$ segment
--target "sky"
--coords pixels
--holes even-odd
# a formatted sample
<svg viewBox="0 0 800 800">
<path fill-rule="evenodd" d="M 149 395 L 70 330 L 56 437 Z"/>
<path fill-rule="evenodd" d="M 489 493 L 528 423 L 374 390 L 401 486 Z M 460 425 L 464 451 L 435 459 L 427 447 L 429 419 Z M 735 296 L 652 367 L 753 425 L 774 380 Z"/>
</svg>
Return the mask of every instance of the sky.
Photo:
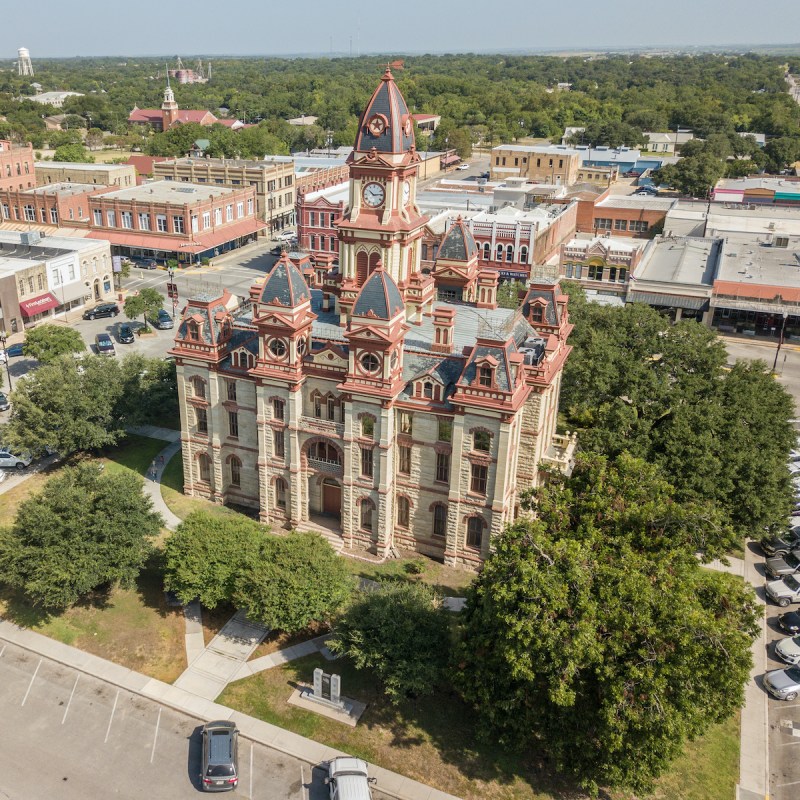
<svg viewBox="0 0 800 800">
<path fill-rule="evenodd" d="M 33 58 L 105 55 L 226 55 L 349 54 L 382 54 L 522 51 L 737 44 L 782 44 L 800 41 L 800 6 L 797 0 L 675 0 L 646 3 L 641 0 L 546 0 L 503 0 L 497 4 L 479 0 L 410 0 L 366 3 L 353 0 L 301 0 L 295 3 L 272 0 L 142 0 L 98 3 L 85 0 L 40 0 L 34 4 L 0 0 L 0 59 L 15 59 L 18 47 L 28 47 Z"/>
</svg>

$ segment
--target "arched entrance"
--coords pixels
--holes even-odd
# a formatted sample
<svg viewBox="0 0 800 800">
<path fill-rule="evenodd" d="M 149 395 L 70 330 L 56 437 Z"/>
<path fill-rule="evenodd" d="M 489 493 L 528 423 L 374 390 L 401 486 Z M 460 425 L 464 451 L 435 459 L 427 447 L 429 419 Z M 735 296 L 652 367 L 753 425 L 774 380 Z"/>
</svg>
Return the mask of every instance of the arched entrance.
<svg viewBox="0 0 800 800">
<path fill-rule="evenodd" d="M 93 284 L 94 296 L 94 300 L 100 300 L 101 298 L 100 283 L 100 279 L 95 279 Z"/>
</svg>

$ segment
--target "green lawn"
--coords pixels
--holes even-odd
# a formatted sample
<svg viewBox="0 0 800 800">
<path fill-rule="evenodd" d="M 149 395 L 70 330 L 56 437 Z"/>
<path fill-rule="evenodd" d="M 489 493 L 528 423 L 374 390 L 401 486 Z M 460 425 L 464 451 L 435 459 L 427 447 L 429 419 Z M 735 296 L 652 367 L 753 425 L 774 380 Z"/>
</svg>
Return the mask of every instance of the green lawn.
<svg viewBox="0 0 800 800">
<path fill-rule="evenodd" d="M 581 792 L 547 770 L 547 764 L 535 756 L 523 757 L 497 745 L 476 740 L 472 713 L 453 693 L 446 691 L 392 708 L 378 693 L 368 672 L 356 670 L 346 658 L 331 664 L 317 654 L 230 684 L 216 701 L 234 709 L 344 751 L 467 800 L 538 800 L 584 796 Z M 732 800 L 738 775 L 739 743 L 739 718 L 714 727 L 705 737 L 688 745 L 684 755 L 675 762 L 672 770 L 659 781 L 652 800 Z M 315 666 L 341 674 L 343 695 L 369 704 L 356 729 L 286 704 L 297 683 L 311 683 Z M 609 800 L 635 800 L 629 793 L 600 793 Z"/>
<path fill-rule="evenodd" d="M 144 476 L 156 457 L 169 443 L 163 441 L 133 434 L 128 434 L 118 447 L 108 448 L 102 454 L 101 461 L 106 464 L 106 469 L 112 473 L 127 469 Z"/>
<path fill-rule="evenodd" d="M 345 559 L 350 572 L 356 576 L 377 581 L 396 581 L 423 582 L 433 586 L 446 596 L 464 596 L 468 587 L 476 577 L 472 572 L 450 568 L 424 556 L 416 556 L 406 558 L 392 559 L 380 564 L 349 558 Z"/>
</svg>

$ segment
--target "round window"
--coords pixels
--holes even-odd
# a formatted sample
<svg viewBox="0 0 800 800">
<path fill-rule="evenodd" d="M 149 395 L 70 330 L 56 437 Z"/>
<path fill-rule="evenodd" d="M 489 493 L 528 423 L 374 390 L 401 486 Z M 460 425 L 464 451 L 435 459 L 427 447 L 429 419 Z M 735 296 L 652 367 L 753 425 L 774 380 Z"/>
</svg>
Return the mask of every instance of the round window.
<svg viewBox="0 0 800 800">
<path fill-rule="evenodd" d="M 269 349 L 272 355 L 277 358 L 281 358 L 285 355 L 287 350 L 286 345 L 284 341 L 280 339 L 272 339 L 269 344 Z"/>
<path fill-rule="evenodd" d="M 360 362 L 363 369 L 367 372 L 372 373 L 376 372 L 380 367 L 380 361 L 373 353 L 366 353 L 361 357 Z"/>
</svg>

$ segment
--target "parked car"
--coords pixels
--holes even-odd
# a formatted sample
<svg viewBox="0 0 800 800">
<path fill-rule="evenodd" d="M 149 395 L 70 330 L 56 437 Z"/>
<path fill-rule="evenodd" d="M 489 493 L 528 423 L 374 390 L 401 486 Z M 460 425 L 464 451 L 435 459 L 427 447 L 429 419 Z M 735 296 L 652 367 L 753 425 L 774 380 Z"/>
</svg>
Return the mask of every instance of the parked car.
<svg viewBox="0 0 800 800">
<path fill-rule="evenodd" d="M 792 637 L 787 637 L 776 642 L 775 647 L 775 652 L 776 656 L 786 663 L 797 666 L 796 665 L 800 664 L 800 636 L 794 636 Z"/>
<path fill-rule="evenodd" d="M 91 309 L 87 309 L 83 314 L 83 319 L 88 320 L 93 320 L 97 318 L 118 316 L 119 312 L 119 307 L 114 303 L 104 303 L 98 305 Z"/>
<path fill-rule="evenodd" d="M 461 171 L 466 170 L 468 170 L 470 166 L 468 163 L 462 163 L 457 166 L 457 170 Z"/>
<path fill-rule="evenodd" d="M 5 411 L 9 409 L 11 405 L 7 397 L 4 393 L 0 392 L 0 411 Z"/>
<path fill-rule="evenodd" d="M 785 555 L 778 555 L 768 558 L 765 563 L 765 570 L 768 578 L 775 580 L 785 575 L 791 575 L 800 572 L 800 548 L 796 548 Z"/>
<path fill-rule="evenodd" d="M 24 342 L 19 342 L 6 347 L 5 352 L 9 358 L 14 357 L 21 357 L 23 354 Z"/>
<path fill-rule="evenodd" d="M 791 611 L 780 615 L 778 618 L 778 626 L 784 631 L 790 634 L 800 634 L 800 612 L 796 611 Z"/>
<path fill-rule="evenodd" d="M 223 720 L 206 723 L 202 730 L 202 763 L 201 784 L 203 790 L 212 792 L 232 790 L 236 788 L 239 779 L 238 772 L 238 730 L 233 722 Z"/>
<path fill-rule="evenodd" d="M 115 356 L 116 354 L 113 342 L 110 336 L 106 333 L 100 333 L 95 336 L 95 347 L 98 355 L 109 356 Z"/>
<path fill-rule="evenodd" d="M 296 240 L 297 236 L 296 231 L 289 229 L 285 229 L 278 234 L 277 239 L 281 241 L 291 242 Z"/>
<path fill-rule="evenodd" d="M 129 324 L 122 324 L 119 328 L 117 338 L 120 343 L 125 344 L 133 343 L 135 339 L 133 331 Z"/>
<path fill-rule="evenodd" d="M 800 528 L 796 534 L 794 528 L 780 535 L 767 536 L 761 539 L 760 543 L 761 547 L 767 556 L 780 556 L 785 555 L 800 545 Z"/>
<path fill-rule="evenodd" d="M 794 575 L 787 575 L 778 580 L 771 581 L 766 584 L 766 594 L 774 602 L 781 607 L 786 607 L 790 604 L 800 602 L 800 583 Z"/>
<path fill-rule="evenodd" d="M 155 320 L 155 327 L 162 330 L 165 329 L 169 329 L 173 328 L 173 319 L 164 309 L 160 309 Z"/>
<path fill-rule="evenodd" d="M 329 793 L 331 800 L 371 800 L 372 796 L 370 786 L 376 779 L 368 777 L 368 768 L 366 762 L 358 758 L 346 757 L 341 757 L 331 760 L 328 764 L 328 776 L 324 779 L 329 788 Z"/>
<path fill-rule="evenodd" d="M 781 700 L 794 701 L 800 693 L 800 668 L 792 666 L 785 669 L 772 670 L 764 676 L 764 685 L 768 692 L 774 697 Z"/>
<path fill-rule="evenodd" d="M 20 470 L 30 465 L 32 459 L 30 453 L 16 454 L 5 448 L 0 448 L 0 467 L 5 468 L 15 468 Z"/>
<path fill-rule="evenodd" d="M 274 247 L 270 250 L 270 254 L 276 256 L 280 256 L 283 252 L 283 248 L 281 245 L 277 245 L 279 246 Z"/>
</svg>

